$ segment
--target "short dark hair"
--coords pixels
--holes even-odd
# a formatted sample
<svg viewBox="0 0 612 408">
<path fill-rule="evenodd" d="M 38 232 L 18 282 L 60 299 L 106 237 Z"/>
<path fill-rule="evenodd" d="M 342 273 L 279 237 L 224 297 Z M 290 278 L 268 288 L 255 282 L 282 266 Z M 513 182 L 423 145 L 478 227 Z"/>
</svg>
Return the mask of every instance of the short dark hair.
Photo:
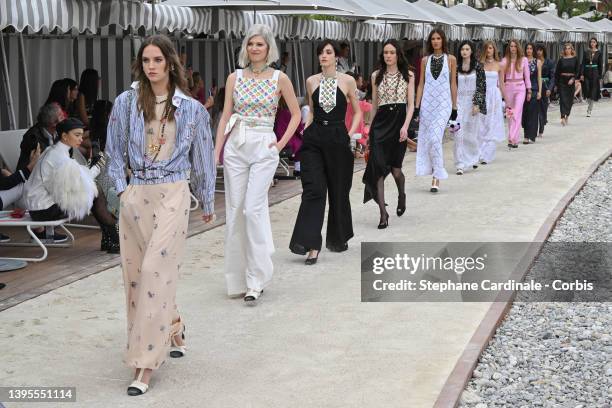
<svg viewBox="0 0 612 408">
<path fill-rule="evenodd" d="M 340 44 L 340 49 L 344 50 L 345 49 L 350 47 L 348 43 L 344 42 Z"/>
<path fill-rule="evenodd" d="M 336 42 L 330 39 L 324 39 L 317 47 L 317 55 L 321 55 L 323 51 L 324 48 L 328 45 L 329 45 L 333 48 L 334 52 L 335 55 L 338 56 L 340 51 Z"/>
<path fill-rule="evenodd" d="M 537 45 L 536 43 L 535 49 L 536 53 L 541 50 L 544 58 L 547 58 L 547 53 L 546 48 L 543 43 L 538 43 Z"/>
</svg>

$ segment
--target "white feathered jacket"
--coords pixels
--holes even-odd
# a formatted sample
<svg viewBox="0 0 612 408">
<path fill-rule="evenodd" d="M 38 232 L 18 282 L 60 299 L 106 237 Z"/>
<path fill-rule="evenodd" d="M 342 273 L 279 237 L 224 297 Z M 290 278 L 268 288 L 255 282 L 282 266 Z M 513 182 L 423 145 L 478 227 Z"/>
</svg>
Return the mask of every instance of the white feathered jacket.
<svg viewBox="0 0 612 408">
<path fill-rule="evenodd" d="M 99 175 L 99 168 L 95 166 L 91 168 L 78 164 L 69 154 L 70 147 L 60 141 L 45 150 L 39 159 L 24 187 L 24 201 L 28 210 L 38 211 L 47 209 L 56 204 L 72 219 L 80 219 L 85 217 L 89 212 L 98 193 L 94 179 Z"/>
</svg>

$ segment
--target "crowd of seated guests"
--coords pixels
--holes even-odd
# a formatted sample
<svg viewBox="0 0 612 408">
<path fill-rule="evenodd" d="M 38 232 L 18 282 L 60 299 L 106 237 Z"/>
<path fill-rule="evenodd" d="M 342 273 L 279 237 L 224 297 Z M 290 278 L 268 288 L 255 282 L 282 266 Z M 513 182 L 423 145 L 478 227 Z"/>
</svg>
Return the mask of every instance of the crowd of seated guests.
<svg viewBox="0 0 612 408">
<path fill-rule="evenodd" d="M 97 70 L 86 69 L 81 76 L 80 84 L 68 77 L 53 82 L 47 99 L 38 112 L 36 124 L 26 131 L 22 139 L 16 171 L 12 173 L 3 168 L 0 176 L 0 209 L 6 209 L 11 205 L 28 210 L 33 221 L 48 221 L 67 218 L 78 220 L 84 218 L 91 211 L 102 229 L 101 249 L 114 253 L 119 253 L 119 243 L 117 219 L 112 210 L 114 206 L 118 207 L 118 197 L 107 198 L 108 191 L 96 185 L 105 163 L 103 155 L 106 139 L 106 130 L 112 106 L 111 102 L 97 99 L 100 80 Z M 37 237 L 47 243 L 59 243 L 67 241 L 67 237 L 51 230 L 33 229 Z M 11 238 L 0 234 L 0 241 L 5 242 Z"/>
</svg>

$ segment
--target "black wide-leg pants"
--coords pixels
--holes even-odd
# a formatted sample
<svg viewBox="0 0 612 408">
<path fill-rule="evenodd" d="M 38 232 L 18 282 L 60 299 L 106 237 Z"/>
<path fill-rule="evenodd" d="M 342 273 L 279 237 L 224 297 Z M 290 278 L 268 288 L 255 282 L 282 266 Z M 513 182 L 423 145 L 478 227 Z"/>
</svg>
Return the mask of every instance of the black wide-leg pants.
<svg viewBox="0 0 612 408">
<path fill-rule="evenodd" d="M 570 115 L 573 104 L 575 88 L 574 84 L 570 85 L 566 82 L 562 82 L 558 84 L 559 95 L 560 99 L 560 109 L 561 117 L 567 117 Z"/>
<path fill-rule="evenodd" d="M 540 108 L 540 102 L 534 93 L 529 101 L 526 100 L 523 106 L 522 123 L 524 131 L 524 137 L 534 142 L 536 141 L 538 129 L 539 112 Z"/>
<path fill-rule="evenodd" d="M 301 178 L 303 190 L 301 203 L 290 244 L 290 250 L 295 253 L 304 255 L 311 250 L 320 250 L 322 245 L 322 231 L 327 196 L 329 196 L 329 206 L 326 239 L 326 247 L 332 250 L 341 249 L 353 235 L 351 208 L 349 196 L 352 183 L 354 159 L 350 146 L 350 141 L 344 123 L 338 123 L 331 125 L 324 125 L 315 122 L 304 131 L 303 144 L 301 150 Z"/>
<path fill-rule="evenodd" d="M 538 118 L 539 126 L 539 133 L 542 134 L 544 133 L 545 126 L 548 122 L 547 117 L 548 108 L 550 103 L 549 98 L 543 94 L 539 102 L 539 113 Z"/>
</svg>

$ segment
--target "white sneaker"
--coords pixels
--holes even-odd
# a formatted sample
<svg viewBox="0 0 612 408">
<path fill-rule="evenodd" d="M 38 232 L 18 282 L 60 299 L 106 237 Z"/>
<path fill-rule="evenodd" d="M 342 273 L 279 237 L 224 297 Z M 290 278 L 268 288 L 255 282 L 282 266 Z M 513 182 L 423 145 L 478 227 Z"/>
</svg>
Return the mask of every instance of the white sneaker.
<svg viewBox="0 0 612 408">
<path fill-rule="evenodd" d="M 456 171 L 456 175 L 463 175 L 464 173 L 465 172 L 461 169 L 457 169 Z"/>
</svg>

